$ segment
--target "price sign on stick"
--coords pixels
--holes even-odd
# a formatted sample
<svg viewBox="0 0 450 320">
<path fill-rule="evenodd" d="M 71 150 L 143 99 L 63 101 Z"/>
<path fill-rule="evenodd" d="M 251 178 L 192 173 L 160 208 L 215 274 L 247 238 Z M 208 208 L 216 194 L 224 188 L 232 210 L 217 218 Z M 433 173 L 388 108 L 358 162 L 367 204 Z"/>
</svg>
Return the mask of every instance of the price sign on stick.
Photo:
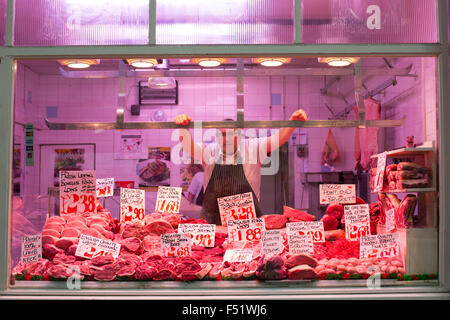
<svg viewBox="0 0 450 320">
<path fill-rule="evenodd" d="M 360 259 L 383 258 L 401 256 L 400 248 L 399 235 L 398 233 L 392 233 L 388 234 L 383 234 L 370 236 L 360 237 Z"/>
<path fill-rule="evenodd" d="M 255 210 L 253 196 L 251 192 L 224 197 L 222 197 L 217 199 L 221 220 L 223 226 L 227 226 L 229 220 L 251 219 L 256 218 L 256 212 Z"/>
<path fill-rule="evenodd" d="M 262 245 L 262 254 L 278 254 L 282 252 L 284 248 L 282 236 L 280 230 L 266 230 L 262 231 L 261 241 Z"/>
<path fill-rule="evenodd" d="M 103 179 L 97 179 L 96 182 L 96 193 L 97 197 L 109 197 L 113 196 L 114 190 L 114 178 L 105 178 Z"/>
<path fill-rule="evenodd" d="M 362 236 L 369 236 L 371 233 L 370 227 L 370 223 L 369 204 L 362 204 L 360 205 L 350 205 L 344 206 L 345 226 L 346 235 L 346 239 L 350 241 L 355 241 L 359 240 Z"/>
<path fill-rule="evenodd" d="M 251 248 L 246 248 L 242 249 L 230 249 L 226 250 L 223 259 L 223 261 L 234 262 L 243 262 L 247 263 L 251 261 L 253 256 L 253 249 Z"/>
<path fill-rule="evenodd" d="M 81 234 L 78 245 L 76 250 L 75 255 L 82 258 L 90 259 L 101 256 L 111 256 L 115 259 L 117 258 L 120 252 L 121 244 L 108 240 L 98 238 L 84 234 Z"/>
<path fill-rule="evenodd" d="M 180 257 L 191 256 L 191 240 L 189 236 L 185 234 L 179 233 L 169 233 L 161 235 L 161 251 L 163 256 L 170 257 Z"/>
<path fill-rule="evenodd" d="M 96 172 L 91 170 L 92 171 L 60 171 L 60 215 L 72 214 L 96 213 Z"/>
<path fill-rule="evenodd" d="M 123 223 L 137 223 L 144 224 L 145 212 L 145 191 L 140 189 L 120 188 L 120 221 Z"/>
<path fill-rule="evenodd" d="M 178 213 L 180 209 L 181 196 L 182 192 L 182 187 L 171 187 L 159 186 L 158 189 L 156 204 L 155 208 L 155 212 L 163 212 Z"/>
<path fill-rule="evenodd" d="M 325 235 L 323 223 L 322 221 L 304 221 L 300 222 L 286 223 L 287 232 L 292 234 L 305 235 L 310 236 L 313 242 L 325 242 Z"/>
<path fill-rule="evenodd" d="M 386 152 L 382 152 L 378 157 L 377 162 L 377 174 L 376 174 L 374 190 L 375 192 L 379 192 L 382 191 L 385 171 L 386 161 Z"/>
<path fill-rule="evenodd" d="M 385 212 L 386 220 L 385 224 L 386 228 L 387 231 L 391 231 L 395 229 L 396 227 L 395 213 L 395 209 L 393 208 L 391 209 L 390 209 Z"/>
<path fill-rule="evenodd" d="M 191 245 L 207 247 L 214 247 L 215 237 L 215 230 L 216 224 L 178 224 L 178 233 L 186 234 L 190 237 L 191 241 Z"/>
<path fill-rule="evenodd" d="M 300 235 L 297 233 L 287 233 L 289 250 L 289 254 L 314 254 L 314 247 L 313 242 L 310 236 L 306 235 Z"/>
<path fill-rule="evenodd" d="M 42 244 L 41 235 L 33 235 L 31 236 L 26 236 L 22 237 L 21 256 L 21 260 L 23 264 L 25 264 L 40 261 L 42 258 Z"/>
<path fill-rule="evenodd" d="M 236 220 L 232 220 L 228 221 L 228 234 L 230 241 L 234 242 L 239 241 L 249 242 L 261 240 L 262 233 L 265 229 L 265 223 L 264 219 L 260 218 L 256 218 L 254 219 Z"/>
<path fill-rule="evenodd" d="M 331 204 L 335 203 L 342 204 L 351 204 L 356 202 L 356 188 L 354 184 L 319 184 L 319 190 L 320 204 Z"/>
</svg>

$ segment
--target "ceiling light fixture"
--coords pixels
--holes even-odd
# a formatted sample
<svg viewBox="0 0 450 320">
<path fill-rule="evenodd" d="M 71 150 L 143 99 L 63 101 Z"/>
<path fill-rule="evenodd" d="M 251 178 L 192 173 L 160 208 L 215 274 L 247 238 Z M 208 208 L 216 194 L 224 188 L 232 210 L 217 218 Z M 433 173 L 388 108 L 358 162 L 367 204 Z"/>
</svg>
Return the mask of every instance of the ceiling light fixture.
<svg viewBox="0 0 450 320">
<path fill-rule="evenodd" d="M 101 63 L 100 62 L 100 60 L 96 59 L 67 59 L 63 60 L 58 60 L 58 61 L 61 65 L 76 69 L 82 69 L 90 67 L 92 65 Z"/>
<path fill-rule="evenodd" d="M 126 59 L 128 64 L 129 64 L 136 68 L 152 68 L 153 66 L 158 64 L 158 63 L 157 59 L 149 58 L 134 58 L 132 59 Z"/>
<path fill-rule="evenodd" d="M 197 59 L 193 59 L 193 62 L 203 67 L 215 67 L 219 66 L 227 61 L 225 58 L 195 58 Z"/>
<path fill-rule="evenodd" d="M 348 66 L 359 61 L 360 58 L 356 57 L 327 57 L 323 58 L 318 58 L 319 63 L 326 63 L 330 66 L 337 67 L 343 67 Z"/>
<path fill-rule="evenodd" d="M 291 60 L 290 58 L 274 57 L 276 58 L 270 57 L 271 58 L 267 57 L 268 58 L 256 58 L 255 57 L 254 62 L 266 67 L 277 67 L 290 62 Z"/>
</svg>

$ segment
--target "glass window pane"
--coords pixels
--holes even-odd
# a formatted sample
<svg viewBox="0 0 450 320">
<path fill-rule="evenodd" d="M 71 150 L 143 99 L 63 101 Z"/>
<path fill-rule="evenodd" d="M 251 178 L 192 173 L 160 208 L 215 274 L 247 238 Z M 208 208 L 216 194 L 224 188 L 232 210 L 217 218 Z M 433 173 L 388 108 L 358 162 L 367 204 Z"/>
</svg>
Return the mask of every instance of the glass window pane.
<svg viewBox="0 0 450 320">
<path fill-rule="evenodd" d="M 302 0 L 302 42 L 315 44 L 324 43 L 433 43 L 438 42 L 436 9 L 436 1 L 420 0 L 399 0 L 391 1 L 380 0 L 376 1 L 362 0 Z"/>
<path fill-rule="evenodd" d="M 326 227 L 325 242 L 314 242 L 312 256 L 323 263 L 311 266 L 320 278 L 306 285 L 312 290 L 316 286 L 323 291 L 332 286 L 352 286 L 355 282 L 327 281 L 336 277 L 362 277 L 378 269 L 385 276 L 436 274 L 438 265 L 437 204 L 438 187 L 436 174 L 439 132 L 437 125 L 438 83 L 436 77 L 436 57 L 360 57 L 364 100 L 356 108 L 354 66 L 336 68 L 312 58 L 292 58 L 281 66 L 268 69 L 249 57 L 241 59 L 245 68 L 241 79 L 237 71 L 237 59 L 230 59 L 223 66 L 206 70 L 190 59 L 166 59 L 164 75 L 154 82 L 155 70 L 122 65 L 127 57 L 103 60 L 85 70 L 62 70 L 59 62 L 54 60 L 18 60 L 15 86 L 13 188 L 11 244 L 13 275 L 19 280 L 31 275 L 38 279 L 68 278 L 79 266 L 90 288 L 108 290 L 100 280 L 158 280 L 156 272 L 146 271 L 151 265 L 150 255 L 162 254 L 160 232 L 175 231 L 181 219 L 199 223 L 219 216 L 217 198 L 251 189 L 267 225 L 285 234 L 287 223 L 312 218 Z M 182 112 L 196 121 L 236 119 L 237 109 L 244 107 L 245 121 L 288 120 L 301 106 L 310 120 L 356 121 L 364 108 L 366 120 L 405 120 L 392 127 L 300 127 L 284 137 L 279 150 L 273 143 L 268 154 L 266 137 L 270 135 L 276 140 L 278 128 L 245 128 L 228 136 L 215 128 L 196 128 L 189 131 L 202 153 L 201 166 L 190 166 L 187 148 L 182 151 L 177 129 L 150 129 L 100 130 L 97 125 L 90 130 L 79 129 L 55 130 L 46 125 L 45 119 L 52 123 L 95 122 L 114 122 L 118 105 L 124 108 L 124 123 L 141 122 L 171 122 Z M 145 226 L 119 226 L 121 206 L 119 187 L 111 197 L 99 197 L 98 212 L 88 211 L 80 191 L 71 190 L 73 213 L 61 220 L 60 210 L 66 202 L 58 196 L 60 170 L 96 170 L 96 178 L 113 178 L 123 186 L 145 190 Z M 319 184 L 356 184 L 356 195 L 370 206 L 370 230 L 377 235 L 388 233 L 389 209 L 394 208 L 394 233 L 399 235 L 400 250 L 387 252 L 394 257 L 366 259 L 360 257 L 359 242 L 347 240 L 344 230 L 353 224 L 340 205 L 320 205 Z M 120 259 L 99 268 L 89 259 L 75 259 L 77 243 L 81 232 L 102 239 L 106 238 L 123 245 Z M 222 265 L 225 250 L 239 248 L 243 243 L 229 236 L 226 227 L 217 225 L 214 248 L 201 250 L 198 246 L 190 254 L 200 262 L 216 263 L 223 268 L 208 275 L 214 279 L 231 271 Z M 157 187 L 168 185 L 184 189 L 178 215 L 155 215 Z M 44 243 L 43 260 L 20 265 L 22 236 L 40 235 Z M 378 166 L 376 155 L 389 150 L 384 197 L 370 188 Z M 252 231 L 245 248 L 255 250 L 255 262 L 261 263 L 261 243 L 255 241 L 257 231 Z M 411 282 L 381 279 L 381 286 L 411 286 Z M 117 283 L 117 290 L 143 288 L 134 281 Z M 220 282 L 211 281 L 200 286 L 207 291 L 221 286 Z M 288 274 L 280 272 L 283 286 L 303 286 L 287 280 Z M 207 214 L 195 203 L 203 187 L 203 204 Z M 253 274 L 257 264 L 246 275 L 266 280 L 264 273 Z M 39 281 L 39 288 L 55 287 L 53 281 Z M 166 282 L 154 282 L 169 291 L 177 286 Z M 253 281 L 248 284 L 256 288 L 268 287 L 263 281 Z M 127 67 L 126 79 L 118 77 L 118 71 Z M 59 289 L 71 294 L 70 288 L 59 282 Z M 237 281 L 228 281 L 227 286 L 243 286 Z M 233 165 L 235 155 L 241 161 L 242 167 Z M 289 242 L 282 245 L 286 253 L 291 249 Z M 184 278 L 177 267 L 178 280 L 193 280 Z M 30 287 L 26 282 L 16 281 L 16 285 Z M 425 287 L 436 282 L 417 282 Z M 232 274 L 240 280 L 239 270 Z M 130 265 L 122 271 L 121 263 Z M 285 210 L 284 205 L 298 210 Z M 207 270 L 197 275 L 206 276 Z"/>
<path fill-rule="evenodd" d="M 57 0 L 53 1 L 37 0 L 17 0 L 15 4 L 15 17 L 14 44 L 20 46 L 37 45 L 35 46 L 89 45 L 148 44 L 148 24 L 149 0 L 144 0 L 129 1 L 111 0 L 87 1 L 69 0 Z"/>
<path fill-rule="evenodd" d="M 292 43 L 294 39 L 293 0 L 281 0 L 277 1 L 265 0 L 245 0 L 224 0 L 212 1 L 194 0 L 190 1 L 178 0 L 157 0 L 157 15 L 156 40 L 157 44 L 281 44 Z"/>
</svg>

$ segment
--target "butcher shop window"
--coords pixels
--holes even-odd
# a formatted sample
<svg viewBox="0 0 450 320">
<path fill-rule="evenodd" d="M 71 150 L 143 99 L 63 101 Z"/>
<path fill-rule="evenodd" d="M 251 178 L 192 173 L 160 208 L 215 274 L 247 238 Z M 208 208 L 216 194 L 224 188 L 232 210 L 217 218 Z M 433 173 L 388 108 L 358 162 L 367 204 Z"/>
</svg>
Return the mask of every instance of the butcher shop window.
<svg viewBox="0 0 450 320">
<path fill-rule="evenodd" d="M 294 287 L 321 281 L 330 286 L 347 285 L 346 280 L 356 280 L 350 285 L 371 286 L 379 282 L 402 285 L 404 280 L 432 280 L 437 278 L 438 164 L 436 158 L 438 137 L 436 59 L 432 57 L 274 57 L 269 62 L 284 63 L 277 67 L 264 67 L 258 58 L 215 58 L 223 65 L 213 68 L 201 67 L 195 57 L 159 59 L 160 70 L 135 68 L 125 59 L 83 59 L 89 68 L 71 70 L 63 60 L 18 60 L 15 93 L 11 274 L 15 286 L 27 287 L 30 280 L 43 287 L 56 285 L 54 280 L 66 280 L 68 290 L 76 288 L 77 279 L 135 288 L 137 279 L 149 288 L 166 286 L 168 281 L 212 280 L 206 286 L 221 286 L 216 280 L 246 280 L 249 287 L 265 287 L 264 280 L 281 280 Z M 139 89 L 152 76 L 160 86 L 177 84 L 178 104 L 157 103 L 139 104 Z M 211 187 L 218 196 L 220 188 L 233 188 L 245 184 L 245 192 L 216 197 L 218 224 L 211 223 L 202 208 L 212 208 Z M 283 144 L 267 146 L 284 129 L 290 132 Z M 187 131 L 200 149 L 188 150 L 179 138 L 189 138 Z M 347 67 L 334 67 L 330 61 L 349 62 Z M 185 123 L 176 124 L 174 119 L 183 114 Z M 299 109 L 304 111 L 306 118 L 299 117 Z M 235 146 L 240 145 L 230 153 L 226 148 Z"/>
</svg>

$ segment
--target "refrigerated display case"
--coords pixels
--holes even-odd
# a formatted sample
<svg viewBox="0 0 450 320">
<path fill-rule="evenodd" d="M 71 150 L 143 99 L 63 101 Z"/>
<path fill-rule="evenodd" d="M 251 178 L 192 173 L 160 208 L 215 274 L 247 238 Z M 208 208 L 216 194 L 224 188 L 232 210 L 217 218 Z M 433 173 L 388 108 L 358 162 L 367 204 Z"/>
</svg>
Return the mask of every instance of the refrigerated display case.
<svg viewBox="0 0 450 320">
<path fill-rule="evenodd" d="M 28 1 L 6 1 L 6 44 L 0 48 L 1 60 L 0 89 L 2 149 L 7 150 L 0 156 L 2 245 L 0 261 L 2 296 L 145 296 L 149 298 L 165 296 L 258 297 L 308 297 L 376 294 L 380 297 L 447 296 L 449 285 L 448 210 L 445 164 L 448 159 L 448 74 L 447 1 L 433 1 L 425 7 L 422 1 L 372 4 L 364 1 L 282 1 L 274 9 L 270 3 L 219 1 L 219 8 L 193 3 L 187 9 L 181 1 L 148 1 L 104 11 L 105 4 L 63 1 L 53 5 L 34 0 L 40 11 L 49 13 L 49 20 L 29 19 Z M 214 169 L 202 153 L 197 163 L 180 141 L 180 134 L 186 137 L 188 128 L 196 144 L 204 146 L 203 152 L 220 149 L 222 131 L 239 129 L 242 174 L 249 183 L 253 207 L 240 206 L 241 216 L 231 214 L 229 201 L 246 200 L 244 191 L 226 195 L 235 197 L 219 201 L 221 224 L 207 220 L 200 205 L 188 197 L 191 183 L 199 171 L 206 194 Z M 283 131 L 290 136 L 270 152 L 263 148 Z M 183 125 L 173 122 L 180 113 L 190 116 L 192 121 Z M 308 118 L 301 122 L 290 117 L 301 108 Z M 100 178 L 109 189 L 96 190 Z M 132 62 L 148 63 L 143 69 Z M 348 191 L 352 197 L 337 199 Z"/>
</svg>

